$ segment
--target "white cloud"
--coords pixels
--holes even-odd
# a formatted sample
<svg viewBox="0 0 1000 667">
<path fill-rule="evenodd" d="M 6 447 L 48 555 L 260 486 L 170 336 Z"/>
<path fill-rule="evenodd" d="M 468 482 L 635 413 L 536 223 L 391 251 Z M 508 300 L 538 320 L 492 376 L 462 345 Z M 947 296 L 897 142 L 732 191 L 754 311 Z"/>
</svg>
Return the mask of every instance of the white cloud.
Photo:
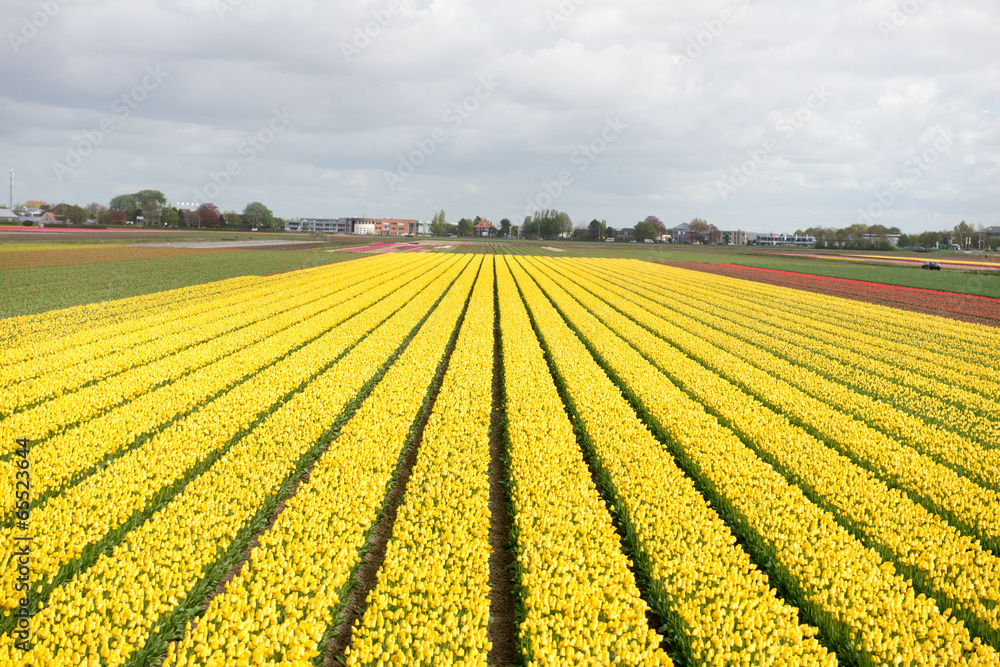
<svg viewBox="0 0 1000 667">
<path fill-rule="evenodd" d="M 225 9 L 192 0 L 68 0 L 27 40 L 20 33 L 39 8 L 37 0 L 8 0 L 0 10 L 0 28 L 9 54 L 0 60 L 0 151 L 18 174 L 16 198 L 86 203 L 146 187 L 162 189 L 172 201 L 186 201 L 238 153 L 241 143 L 266 126 L 274 108 L 286 107 L 296 115 L 287 128 L 246 164 L 214 201 L 225 210 L 260 198 L 280 215 L 385 215 L 427 218 L 443 207 L 450 216 L 513 217 L 594 138 L 609 119 L 620 118 L 629 128 L 573 178 L 552 203 L 582 225 L 595 216 L 619 227 L 654 214 L 671 223 L 701 216 L 721 226 L 787 232 L 810 224 L 838 226 L 854 223 L 858 211 L 902 174 L 908 159 L 922 151 L 935 127 L 950 128 L 955 145 L 919 174 L 879 221 L 911 231 L 946 226 L 963 219 L 987 225 L 1000 223 L 996 206 L 1000 156 L 1000 65 L 994 55 L 1000 32 L 1000 7 L 986 0 L 950 5 L 923 0 L 910 13 L 893 14 L 903 3 L 888 1 L 794 3 L 790 0 L 724 0 L 651 3 L 644 0 L 511 0 L 413 0 L 331 3 L 318 0 L 221 0 Z M 151 65 L 170 74 L 61 182 L 51 167 L 136 84 Z M 448 133 L 400 188 L 390 191 L 384 175 L 439 127 Z M 779 148 L 725 201 L 716 187 L 771 138 Z M 501 85 L 455 125 L 446 114 L 472 94 L 482 76 L 492 76 Z M 787 133 L 816 86 L 827 86 L 831 97 Z"/>
</svg>

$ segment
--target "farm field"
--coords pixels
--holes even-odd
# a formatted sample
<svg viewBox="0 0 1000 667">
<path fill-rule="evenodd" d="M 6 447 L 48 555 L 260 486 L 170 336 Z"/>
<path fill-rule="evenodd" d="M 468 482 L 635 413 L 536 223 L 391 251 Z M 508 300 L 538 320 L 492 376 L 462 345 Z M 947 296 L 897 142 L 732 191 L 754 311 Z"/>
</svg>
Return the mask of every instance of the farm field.
<svg viewBox="0 0 1000 667">
<path fill-rule="evenodd" d="M 430 252 L 380 253 L 115 247 L 0 252 L 0 275 L 23 277 L 23 284 L 4 295 L 0 329 L 0 665 L 738 665 L 1000 665 L 1000 311 L 994 300 L 970 297 L 941 317 L 923 312 L 918 291 L 880 291 L 869 299 L 811 276 L 766 278 L 769 269 L 709 254 L 636 250 L 505 243 L 459 244 Z M 955 273 L 972 294 L 991 291 L 996 278 Z M 95 297 L 79 301 L 80 281 L 90 281 Z M 134 293 L 121 286 L 152 269 Z"/>
</svg>

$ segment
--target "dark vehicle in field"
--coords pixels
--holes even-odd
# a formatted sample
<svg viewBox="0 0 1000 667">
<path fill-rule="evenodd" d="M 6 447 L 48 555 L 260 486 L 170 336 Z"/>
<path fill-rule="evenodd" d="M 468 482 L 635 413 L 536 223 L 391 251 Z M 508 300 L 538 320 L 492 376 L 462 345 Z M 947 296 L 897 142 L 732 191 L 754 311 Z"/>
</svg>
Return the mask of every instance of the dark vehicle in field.
<svg viewBox="0 0 1000 667">
<path fill-rule="evenodd" d="M 929 261 L 924 263 L 921 267 L 922 269 L 937 270 L 941 270 L 941 265 L 937 262 L 933 261 Z"/>
</svg>

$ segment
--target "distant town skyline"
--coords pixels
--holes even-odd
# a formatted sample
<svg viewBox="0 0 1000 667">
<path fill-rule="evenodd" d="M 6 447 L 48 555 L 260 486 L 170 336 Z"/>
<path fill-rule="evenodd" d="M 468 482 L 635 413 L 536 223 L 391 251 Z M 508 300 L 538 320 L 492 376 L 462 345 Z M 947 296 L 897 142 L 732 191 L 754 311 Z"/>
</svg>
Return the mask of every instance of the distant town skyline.
<svg viewBox="0 0 1000 667">
<path fill-rule="evenodd" d="M 213 3 L 134 3 L 10 0 L 0 10 L 0 24 L 9 54 L 0 60 L 0 168 L 15 170 L 13 203 L 35 199 L 83 206 L 147 188 L 162 191 L 170 202 L 212 203 L 236 211 L 258 200 L 281 218 L 359 216 L 428 219 L 444 208 L 450 221 L 475 216 L 518 223 L 537 209 L 564 210 L 579 227 L 596 218 L 622 228 L 655 214 L 669 227 L 699 217 L 721 228 L 783 233 L 816 226 L 843 228 L 857 222 L 900 228 L 905 233 L 952 228 L 961 221 L 986 227 L 1000 225 L 1000 68 L 994 47 L 1000 40 L 1000 6 L 984 0 L 954 4 L 873 1 L 805 6 L 786 0 L 649 3 L 641 0 L 486 3 L 472 0 L 394 0 L 329 4 L 267 0 L 219 0 Z"/>
</svg>

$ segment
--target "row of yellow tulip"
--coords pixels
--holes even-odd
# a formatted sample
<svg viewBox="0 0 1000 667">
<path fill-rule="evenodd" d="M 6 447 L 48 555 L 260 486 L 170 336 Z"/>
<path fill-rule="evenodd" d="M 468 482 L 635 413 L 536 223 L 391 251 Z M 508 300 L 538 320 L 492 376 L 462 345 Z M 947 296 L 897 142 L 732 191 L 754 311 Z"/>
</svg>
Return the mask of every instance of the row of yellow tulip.
<svg viewBox="0 0 1000 667">
<path fill-rule="evenodd" d="M 226 345 L 239 345 L 231 355 L 214 359 L 209 355 L 216 346 L 209 346 L 201 360 L 202 368 L 156 390 L 136 397 L 98 416 L 32 445 L 32 492 L 35 499 L 76 481 L 91 472 L 94 466 L 130 448 L 137 440 L 146 437 L 194 409 L 208 406 L 213 397 L 227 391 L 308 341 L 326 332 L 412 280 L 413 272 L 406 272 L 385 283 L 382 275 L 320 301 L 321 311 L 308 308 L 282 314 L 261 325 L 251 327 L 240 336 L 231 336 Z M 86 413 L 100 412 L 101 400 L 134 386 L 129 382 L 123 390 L 112 383 L 103 383 L 45 404 L 37 409 L 19 413 L 0 423 L 0 431 L 11 437 L 44 438 L 50 425 L 83 417 Z M 0 516 L 6 515 L 14 505 L 14 484 L 0 484 Z M 0 481 L 13 480 L 16 473 L 16 461 L 9 459 L 0 463 Z M 127 377 L 138 385 L 146 376 L 142 368 Z"/>
<path fill-rule="evenodd" d="M 211 603 L 203 618 L 188 627 L 182 640 L 170 647 L 165 665 L 255 665 L 274 664 L 305 665 L 324 650 L 320 643 L 346 598 L 346 589 L 383 504 L 392 478 L 466 302 L 481 259 L 469 263 L 466 255 L 464 272 L 379 383 L 313 467 L 308 481 L 302 483 L 254 550 L 238 576 Z M 380 615 L 378 623 L 409 623 L 403 613 L 393 612 L 390 619 Z M 316 394 L 312 411 L 323 413 L 323 394 Z M 392 647 L 397 660 L 404 647 Z M 456 540 L 466 537 L 455 533 Z"/>
<path fill-rule="evenodd" d="M 129 334 L 117 335 L 67 353 L 52 354 L 6 367 L 1 374 L 11 381 L 0 393 L 0 417 L 45 399 L 62 396 L 86 384 L 101 380 L 105 384 L 117 384 L 140 369 L 149 370 L 159 360 L 169 361 L 172 357 L 213 341 L 218 342 L 239 334 L 244 327 L 274 315 L 315 304 L 314 313 L 324 307 L 316 302 L 329 296 L 332 287 L 343 282 L 343 270 L 337 273 L 285 277 L 285 281 L 276 280 L 253 292 L 240 291 L 221 298 L 203 299 L 191 307 L 192 312 L 181 314 L 178 319 L 165 319 L 156 326 Z"/>
<path fill-rule="evenodd" d="M 611 304 L 645 329 L 630 328 L 632 338 L 643 336 L 647 346 L 664 344 L 663 350 L 667 351 L 666 341 L 786 416 L 808 426 L 824 439 L 892 485 L 904 490 L 946 516 L 960 527 L 995 547 L 1000 537 L 1000 518 L 994 509 L 1000 502 L 1000 494 L 977 484 L 944 466 L 805 393 L 791 384 L 760 369 L 753 364 L 763 353 L 744 347 L 739 358 L 724 349 L 732 341 L 718 337 L 718 332 L 639 296 L 640 288 L 623 289 L 595 274 L 585 273 L 585 286 L 605 302 Z M 621 326 L 632 326 L 630 322 L 622 322 Z"/>
<path fill-rule="evenodd" d="M 642 599 L 610 517 L 584 461 L 569 420 L 512 277 L 505 263 L 498 261 L 497 274 L 511 496 L 516 547 L 517 576 L 523 613 L 520 623 L 520 647 L 526 666 L 569 665 L 636 665 L 673 664 L 660 647 L 661 636 L 648 627 L 645 616 L 648 607 Z"/>
<path fill-rule="evenodd" d="M 485 667 L 491 646 L 488 640 L 490 552 L 489 472 L 490 466 L 489 438 L 492 403 L 494 304 L 494 259 L 487 256 L 481 267 L 453 353 L 420 442 L 417 457 L 386 548 L 386 556 L 362 619 L 356 626 L 346 660 L 348 666 L 385 663 L 397 655 L 406 665 L 463 664 Z"/>
<path fill-rule="evenodd" d="M 764 323 L 744 313 L 750 306 L 732 304 L 727 309 L 711 308 L 709 312 L 732 323 L 726 330 L 745 332 L 749 341 L 795 364 L 815 371 L 828 378 L 881 401 L 899 408 L 928 423 L 986 444 L 1000 442 L 1000 405 L 994 397 L 1000 395 L 1000 384 L 978 377 L 974 390 L 925 376 L 897 365 L 845 350 L 843 346 L 852 339 L 844 333 L 827 341 L 816 341 L 796 333 L 797 324 L 780 320 Z M 951 358 L 942 355 L 938 360 L 937 368 L 946 369 Z M 705 296 L 716 301 L 718 294 L 708 290 Z"/>
<path fill-rule="evenodd" d="M 927 423 L 892 406 L 859 393 L 826 378 L 814 371 L 792 363 L 761 348 L 763 340 L 750 332 L 728 324 L 713 314 L 710 307 L 694 308 L 655 298 L 644 288 L 622 283 L 618 278 L 609 278 L 610 282 L 620 285 L 616 290 L 641 306 L 641 310 L 658 319 L 700 329 L 716 348 L 733 353 L 777 379 L 785 381 L 813 398 L 820 404 L 835 407 L 840 413 L 849 415 L 905 445 L 927 455 L 986 487 L 1000 490 L 1000 450 L 987 447 L 932 424 Z M 825 427 L 820 424 L 811 424 L 817 430 Z M 756 340 L 754 344 L 744 342 L 744 338 Z"/>
<path fill-rule="evenodd" d="M 684 312 L 701 310 L 720 319 L 707 323 L 731 333 L 735 331 L 747 340 L 801 367 L 812 369 L 828 378 L 900 408 L 929 423 L 978 440 L 982 444 L 1000 442 L 1000 404 L 992 397 L 1000 395 L 1000 383 L 977 377 L 972 391 L 952 383 L 940 381 L 906 369 L 903 363 L 879 361 L 877 349 L 865 344 L 866 355 L 846 349 L 855 338 L 843 331 L 819 339 L 797 333 L 807 329 L 807 317 L 787 318 L 757 304 L 747 304 L 738 300 L 725 300 L 725 293 L 715 289 L 710 275 L 702 285 L 671 279 L 667 285 L 648 294 L 659 302 L 688 307 Z M 940 355 L 933 366 L 938 369 L 948 369 L 951 357 Z M 630 286 L 634 289 L 637 283 L 648 284 L 648 278 L 636 272 Z M 692 272 L 678 271 L 676 276 L 685 277 Z"/>
<path fill-rule="evenodd" d="M 848 649 L 865 662 L 888 664 L 910 661 L 911 665 L 1000 665 L 1000 655 L 977 638 L 973 639 L 962 622 L 956 622 L 948 610 L 941 612 L 933 600 L 916 594 L 912 587 L 872 550 L 866 548 L 831 516 L 809 501 L 804 492 L 755 455 L 733 432 L 725 428 L 618 335 L 593 337 L 582 334 L 646 410 L 648 417 L 669 440 L 676 454 L 730 512 L 761 559 L 771 559 L 775 575 L 780 577 L 825 630 L 829 640 Z M 604 326 L 592 315 L 580 308 L 571 322 L 581 330 Z"/>
<path fill-rule="evenodd" d="M 44 609 L 31 619 L 32 650 L 20 657 L 25 665 L 77 664 L 95 660 L 110 666 L 161 654 L 174 625 L 184 622 L 218 576 L 222 575 L 272 510 L 279 494 L 289 487 L 306 455 L 320 446 L 321 440 L 370 379 L 394 354 L 461 271 L 464 263 L 449 262 L 448 270 L 369 335 L 365 336 L 349 353 L 270 414 L 168 504 L 121 541 L 109 555 L 102 555 L 92 567 L 52 593 Z M 9 637 L 0 638 L 0 661 L 16 657 Z M 294 604 L 295 594 L 270 598 L 271 608 Z M 318 630 L 306 623 L 288 622 L 292 634 Z M 331 549 L 355 549 L 360 545 L 341 542 Z M 321 369 L 316 359 L 303 359 L 299 362 Z M 301 552 L 298 559 L 312 561 L 315 553 Z M 359 473 L 366 462 L 356 461 L 350 470 Z M 370 449 L 380 450 L 382 442 L 369 442 Z M 359 487 L 350 486 L 347 493 L 360 493 Z M 278 550 L 286 554 L 295 551 L 287 546 Z M 280 629 L 268 623 L 271 633 Z M 248 664 L 243 659 L 228 664 Z M 238 620 L 249 623 L 249 615 Z"/>
<path fill-rule="evenodd" d="M 935 595 L 955 605 L 960 617 L 974 622 L 986 635 L 1000 637 L 1000 559 L 904 494 L 890 488 L 873 475 L 827 447 L 782 416 L 771 411 L 752 394 L 723 379 L 677 349 L 635 324 L 576 284 L 563 283 L 565 288 L 580 305 L 573 303 L 562 289 L 547 285 L 546 290 L 567 314 L 582 305 L 654 363 L 670 380 L 708 408 L 767 459 L 863 539 L 911 573 L 919 577 Z M 766 386 L 751 375 L 746 380 L 760 391 Z M 703 343 L 695 358 L 711 354 Z M 588 277 L 566 273 L 575 280 L 589 282 Z M 629 308 L 620 305 L 621 312 L 629 316 Z"/>
<path fill-rule="evenodd" d="M 352 298 L 363 295 L 374 286 L 395 276 L 378 270 L 368 271 L 361 270 L 351 286 L 334 292 L 333 288 L 343 279 L 339 276 L 317 277 L 299 284 L 282 306 L 267 308 L 265 304 L 233 317 L 245 321 L 234 329 L 204 325 L 202 335 L 184 331 L 192 345 L 183 345 L 158 360 L 139 364 L 125 372 L 97 382 L 105 373 L 98 371 L 94 377 L 80 376 L 74 385 L 88 384 L 77 391 L 66 391 L 66 382 L 60 379 L 75 372 L 64 372 L 37 381 L 48 386 L 43 392 L 54 397 L 35 406 L 4 417 L 0 422 L 0 442 L 27 437 L 37 446 L 40 441 L 72 424 L 79 424 L 127 401 L 134 401 L 140 396 L 161 386 L 166 393 L 189 396 L 193 407 L 222 388 L 205 386 L 199 397 L 175 383 L 192 372 L 210 374 L 209 365 L 224 363 L 225 358 L 271 336 L 280 336 L 269 344 L 280 349 L 282 340 L 287 350 L 303 338 L 289 338 L 287 329 Z M 101 359 L 104 369 L 126 365 L 134 350 L 124 350 Z M 154 341 L 162 338 L 161 329 L 151 329 L 143 333 Z M 202 384 L 205 380 L 197 376 L 189 379 Z M 154 400 L 154 404 L 163 404 L 162 397 Z M 304 296 L 301 292 L 323 296 Z M 422 269 L 410 266 L 410 271 Z M 242 376 L 232 376 L 232 382 Z M 149 347 L 158 346 L 152 341 Z"/>
<path fill-rule="evenodd" d="M 1000 365 L 994 352 L 1000 341 L 995 328 L 853 300 L 719 276 L 714 283 L 722 286 L 723 291 L 765 308 L 804 315 L 812 321 L 810 327 L 833 333 L 844 331 L 864 344 L 899 354 L 918 366 L 922 371 L 947 382 L 951 372 L 961 381 L 965 376 L 986 379 L 994 378 Z M 699 281 L 702 277 L 684 272 L 685 279 L 675 270 L 653 265 L 643 268 L 661 280 L 680 279 Z M 934 368 L 939 355 L 949 357 L 948 368 Z"/>
<path fill-rule="evenodd" d="M 9 318 L 0 321 L 0 342 L 5 343 L 5 349 L 0 350 L 0 365 L 17 362 L 51 351 L 68 349 L 75 345 L 84 344 L 100 338 L 99 330 L 118 320 L 127 319 L 132 321 L 182 308 L 193 299 L 200 299 L 262 284 L 267 280 L 257 276 L 243 276 L 230 279 L 117 300 L 82 305 L 59 310 Z"/>
<path fill-rule="evenodd" d="M 744 314 L 779 323 L 801 335 L 832 343 L 839 342 L 842 358 L 848 359 L 855 355 L 881 363 L 878 368 L 894 377 L 899 369 L 910 374 L 898 376 L 904 379 L 915 373 L 935 382 L 932 394 L 940 393 L 938 387 L 946 388 L 949 393 L 961 388 L 974 395 L 982 389 L 996 393 L 1000 390 L 995 369 L 965 357 L 965 346 L 928 345 L 915 336 L 928 330 L 926 315 L 915 316 L 902 310 L 896 327 L 909 327 L 910 335 L 907 340 L 895 342 L 876 336 L 867 326 L 869 304 L 852 301 L 839 303 L 841 320 L 837 325 L 823 323 L 818 315 L 833 316 L 828 297 L 782 288 L 782 296 L 772 296 L 769 302 L 755 293 L 752 298 L 727 299 L 730 305 L 740 308 Z M 660 293 L 671 298 L 680 292 L 685 297 L 696 293 L 714 300 L 731 293 L 731 287 L 722 277 L 681 270 L 654 270 L 672 289 Z M 953 326 L 962 327 L 966 337 L 973 338 L 977 332 L 976 326 L 949 321 Z M 636 274 L 648 280 L 651 274 L 634 264 Z M 966 394 L 955 394 L 959 402 L 966 399 Z"/>
<path fill-rule="evenodd" d="M 255 284 L 251 289 L 230 290 L 223 294 L 213 294 L 191 299 L 184 308 L 168 315 L 157 323 L 156 328 L 164 331 L 160 337 L 152 338 L 148 335 L 149 325 L 134 331 L 132 322 L 113 323 L 108 328 L 109 335 L 69 349 L 45 350 L 43 345 L 32 357 L 4 365 L 0 373 L 0 385 L 15 396 L 5 397 L 0 406 L 0 414 L 6 414 L 23 406 L 76 387 L 88 381 L 124 370 L 132 366 L 102 368 L 111 361 L 128 362 L 130 358 L 121 353 L 130 352 L 141 357 L 133 365 L 137 366 L 159 358 L 185 343 L 184 337 L 178 341 L 168 340 L 174 347 L 165 347 L 163 338 L 175 338 L 178 333 L 198 336 L 203 325 L 218 326 L 221 319 L 238 313 L 239 306 L 251 297 L 265 301 L 280 298 L 280 286 L 272 283 L 265 288 Z M 51 386 L 34 386 L 40 381 L 47 381 Z M 304 277 L 297 277 L 300 283 Z"/>
<path fill-rule="evenodd" d="M 736 545 L 734 536 L 635 413 L 626 400 L 518 263 L 512 263 L 514 274 L 566 390 L 572 411 L 576 414 L 594 457 L 594 465 L 606 475 L 607 483 L 646 569 L 655 610 L 676 628 L 676 637 L 692 665 L 755 663 L 760 664 L 836 665 L 836 658 L 816 641 L 817 628 L 800 625 L 797 610 L 778 598 L 764 574 L 754 567 L 748 555 Z M 555 290 L 550 280 L 526 261 L 537 283 L 552 296 Z M 566 298 L 555 299 L 564 310 L 580 309 Z"/>
<path fill-rule="evenodd" d="M 53 355 L 65 355 L 67 359 L 78 362 L 88 360 L 87 351 L 91 345 L 104 346 L 109 338 L 132 333 L 161 324 L 164 316 L 170 319 L 193 312 L 197 313 L 199 305 L 205 301 L 245 291 L 261 285 L 260 278 L 250 281 L 241 278 L 225 282 L 221 290 L 219 282 L 184 288 L 186 298 L 162 310 L 157 309 L 157 294 L 122 299 L 109 308 L 110 312 L 107 317 L 85 321 L 78 326 L 72 326 L 70 321 L 66 326 L 54 329 L 51 333 L 20 336 L 11 341 L 10 347 L 0 351 L 0 363 L 4 366 L 27 363 Z M 64 321 L 66 310 L 58 310 L 51 313 L 44 313 L 34 317 Z M 5 324 L 19 318 L 10 318 Z"/>
<path fill-rule="evenodd" d="M 338 327 L 320 336 L 222 395 L 160 431 L 148 441 L 115 460 L 112 464 L 34 509 L 31 516 L 32 526 L 39 548 L 33 559 L 32 581 L 51 579 L 67 563 L 79 557 L 87 546 L 100 540 L 152 503 L 158 503 L 177 486 L 192 476 L 240 433 L 252 425 L 258 416 L 272 411 L 277 403 L 364 338 L 372 329 L 417 295 L 454 262 L 437 260 L 434 269 L 411 281 Z M 9 609 L 16 604 L 11 582 L 5 581 L 0 606 Z M 329 312 L 330 321 L 315 334 L 344 318 L 334 309 Z M 4 550 L 13 549 L 13 541 L 4 538 Z M 6 537 L 11 528 L 0 531 Z"/>
</svg>

